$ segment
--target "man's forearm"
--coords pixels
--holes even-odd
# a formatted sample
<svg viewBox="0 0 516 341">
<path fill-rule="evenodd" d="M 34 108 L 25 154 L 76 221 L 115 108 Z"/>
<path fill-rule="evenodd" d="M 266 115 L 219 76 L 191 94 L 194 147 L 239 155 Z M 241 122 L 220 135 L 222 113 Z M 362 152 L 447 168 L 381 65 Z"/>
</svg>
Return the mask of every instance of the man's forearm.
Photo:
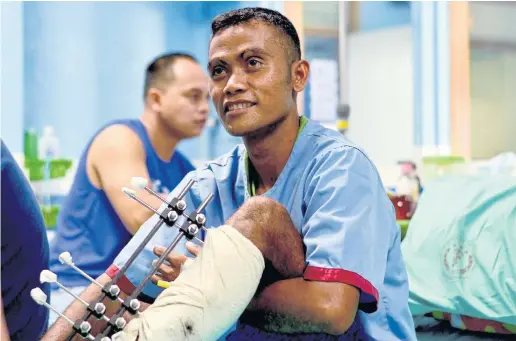
<svg viewBox="0 0 516 341">
<path fill-rule="evenodd" d="M 61 341 L 67 339 L 73 331 L 73 329 L 67 321 L 60 317 L 47 332 L 42 339 L 42 341 Z M 74 322 L 82 317 L 87 312 L 85 305 L 75 299 L 72 304 L 65 310 L 64 315 Z M 79 296 L 87 302 L 91 302 L 97 298 L 101 291 L 101 289 L 95 285 L 91 285 Z M 94 321 L 90 321 L 92 324 L 92 331 L 98 326 Z M 78 337 L 73 340 L 79 340 L 82 338 Z"/>
<path fill-rule="evenodd" d="M 59 318 L 49 330 L 42 339 L 42 341 L 64 341 L 70 336 L 73 330 L 69 323 L 62 318 Z M 64 313 L 70 320 L 75 321 L 80 319 L 86 314 L 87 310 L 83 303 L 76 300 L 66 309 Z M 79 296 L 87 302 L 92 302 L 96 300 L 101 293 L 101 289 L 97 286 L 92 284 Z M 88 320 L 90 321 L 92 327 L 90 332 L 93 336 L 101 332 L 106 325 L 105 320 L 99 320 L 93 317 Z M 117 312 L 120 305 L 118 302 L 114 302 L 107 298 L 105 298 L 103 302 L 106 306 L 105 316 L 110 317 Z M 102 274 L 97 280 L 100 284 L 105 285 L 111 280 L 106 274 Z M 140 311 L 145 310 L 148 305 L 143 303 L 141 305 Z M 131 315 L 126 313 L 123 317 L 129 322 Z M 83 340 L 81 336 L 76 336 L 73 340 Z M 125 296 L 122 292 L 120 297 L 125 298 Z"/>
<path fill-rule="evenodd" d="M 324 302 L 314 298 L 310 293 L 311 289 L 311 283 L 301 278 L 296 278 L 276 282 L 266 287 L 253 301 L 242 317 L 242 320 L 248 323 L 272 332 L 291 333 L 316 333 L 320 332 L 327 333 L 331 332 L 331 327 L 325 307 Z"/>
</svg>

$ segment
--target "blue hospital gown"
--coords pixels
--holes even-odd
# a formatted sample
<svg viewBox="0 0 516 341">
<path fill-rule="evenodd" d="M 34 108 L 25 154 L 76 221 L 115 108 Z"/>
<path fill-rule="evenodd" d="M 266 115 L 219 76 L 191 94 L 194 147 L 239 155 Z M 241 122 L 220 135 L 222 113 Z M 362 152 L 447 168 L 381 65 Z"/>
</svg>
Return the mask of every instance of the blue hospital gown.
<svg viewBox="0 0 516 341">
<path fill-rule="evenodd" d="M 377 170 L 366 155 L 337 132 L 326 128 L 309 119 L 307 124 L 298 137 L 288 161 L 273 187 L 263 195 L 279 202 L 287 209 L 305 244 L 307 266 L 303 277 L 308 280 L 341 282 L 354 286 L 360 290 L 359 312 L 350 332 L 340 337 L 311 334 L 295 337 L 300 340 L 344 340 L 369 339 L 385 341 L 394 340 L 416 340 L 412 318 L 408 306 L 408 287 L 407 276 L 400 248 L 400 232 L 395 220 L 394 209 L 385 192 Z M 238 146 L 229 153 L 188 174 L 168 198 L 176 196 L 190 178 L 197 182 L 185 198 L 188 205 L 187 211 L 197 206 L 211 192 L 215 196 L 205 211 L 208 220 L 207 225 L 213 227 L 221 226 L 250 196 L 245 164 L 246 155 L 244 146 Z M 152 251 L 154 245 L 170 245 L 178 230 L 164 227 L 158 232 L 126 273 L 126 277 L 119 282 L 124 291 L 129 291 L 140 283 L 151 267 L 151 262 L 157 258 Z M 106 273 L 113 277 L 158 220 L 155 215 L 146 222 L 119 255 Z M 285 335 L 266 333 L 240 323 L 228 340 L 283 340 Z M 144 295 L 153 299 L 163 290 L 151 283 L 145 287 Z M 174 251 L 186 253 L 184 238 Z M 362 339 L 358 334 L 366 334 Z"/>
</svg>

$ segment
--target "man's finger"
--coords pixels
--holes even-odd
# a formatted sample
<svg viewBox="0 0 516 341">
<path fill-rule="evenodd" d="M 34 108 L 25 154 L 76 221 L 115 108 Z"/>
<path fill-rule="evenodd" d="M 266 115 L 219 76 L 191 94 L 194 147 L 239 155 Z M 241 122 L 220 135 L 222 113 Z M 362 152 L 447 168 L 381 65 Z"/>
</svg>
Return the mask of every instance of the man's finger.
<svg viewBox="0 0 516 341">
<path fill-rule="evenodd" d="M 156 274 L 157 275 L 153 275 L 151 278 L 151 281 L 155 284 L 157 284 L 158 281 L 162 281 L 164 280 L 162 276 L 161 278 L 161 276 Z"/>
<path fill-rule="evenodd" d="M 186 243 L 186 247 L 189 252 L 195 256 L 196 256 L 200 253 L 201 249 L 201 247 L 189 241 Z"/>
<path fill-rule="evenodd" d="M 162 246 L 155 246 L 153 249 L 153 253 L 158 256 L 161 256 L 166 250 L 166 248 Z"/>
<path fill-rule="evenodd" d="M 163 279 L 167 281 L 172 281 L 176 279 L 179 274 L 180 270 L 180 268 L 174 268 L 173 266 L 163 263 L 158 267 L 156 276 L 157 275 L 159 276 Z M 153 266 L 157 261 L 158 260 L 153 260 Z"/>
<path fill-rule="evenodd" d="M 170 276 L 175 272 L 173 268 L 170 266 L 166 264 L 161 264 L 158 269 L 159 272 L 163 275 L 168 277 Z"/>
<path fill-rule="evenodd" d="M 165 259 L 175 268 L 180 268 L 183 263 L 185 262 L 187 257 L 184 255 L 172 252 L 170 253 L 169 253 Z M 157 246 L 158 247 L 154 247 L 153 253 L 159 257 L 161 257 L 165 250 L 164 248 Z"/>
</svg>

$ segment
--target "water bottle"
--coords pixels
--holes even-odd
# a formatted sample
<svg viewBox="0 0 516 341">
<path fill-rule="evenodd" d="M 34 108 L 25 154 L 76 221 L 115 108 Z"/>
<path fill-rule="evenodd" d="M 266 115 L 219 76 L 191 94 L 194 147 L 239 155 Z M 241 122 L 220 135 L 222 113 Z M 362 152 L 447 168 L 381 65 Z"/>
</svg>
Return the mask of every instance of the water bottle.
<svg viewBox="0 0 516 341">
<path fill-rule="evenodd" d="M 52 126 L 45 126 L 43 130 L 43 134 L 39 140 L 38 147 L 38 151 L 39 157 L 44 163 L 43 173 L 42 196 L 42 208 L 50 212 L 52 203 L 51 202 L 51 164 L 52 160 L 58 157 L 59 151 L 59 141 L 56 135 Z"/>
</svg>

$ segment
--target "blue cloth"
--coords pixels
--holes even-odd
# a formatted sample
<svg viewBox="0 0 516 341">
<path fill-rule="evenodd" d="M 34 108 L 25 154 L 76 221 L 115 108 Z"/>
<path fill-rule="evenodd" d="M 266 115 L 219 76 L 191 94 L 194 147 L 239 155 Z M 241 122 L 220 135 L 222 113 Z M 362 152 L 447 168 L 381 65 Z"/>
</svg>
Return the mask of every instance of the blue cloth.
<svg viewBox="0 0 516 341">
<path fill-rule="evenodd" d="M 139 137 L 143 144 L 146 155 L 146 165 L 155 191 L 165 193 L 173 189 L 194 167 L 177 149 L 169 163 L 161 160 L 155 151 L 147 134 L 146 129 L 140 120 L 121 120 L 112 122 L 100 130 L 92 139 L 87 146 L 80 159 L 74 182 L 59 214 L 57 225 L 56 236 L 51 245 L 50 269 L 56 273 L 61 283 L 70 287 L 90 285 L 88 280 L 66 265 L 61 264 L 58 258 L 62 252 L 69 251 L 74 259 L 74 264 L 94 278 L 105 272 L 117 255 L 132 237 L 115 211 L 104 191 L 98 189 L 92 185 L 88 177 L 86 167 L 86 160 L 91 143 L 96 136 L 108 126 L 119 124 L 125 125 L 132 129 Z"/>
<path fill-rule="evenodd" d="M 343 136 L 312 121 L 309 121 L 298 137 L 288 161 L 273 187 L 263 195 L 279 202 L 287 209 L 306 246 L 307 267 L 303 277 L 308 280 L 335 281 L 353 285 L 361 290 L 359 309 L 356 322 L 368 338 L 385 341 L 392 340 L 415 340 L 413 321 L 408 306 L 408 289 L 407 276 L 400 249 L 400 232 L 395 220 L 394 209 L 385 192 L 376 168 L 362 151 L 348 142 Z M 189 174 L 182 184 L 171 193 L 169 200 L 178 193 L 190 178 L 197 182 L 185 198 L 190 210 L 197 205 L 210 193 L 214 194 L 213 201 L 206 207 L 207 225 L 213 227 L 221 226 L 250 196 L 245 164 L 245 150 L 242 145 L 226 155 Z M 153 245 L 169 245 L 177 233 L 177 229 L 161 228 L 129 268 L 124 279 L 137 286 L 151 268 L 151 262 L 157 258 L 152 252 Z M 158 218 L 154 216 L 147 221 L 116 259 L 108 273 L 111 277 L 121 268 L 153 226 Z M 228 340 L 252 339 L 281 339 L 286 336 L 276 334 L 276 338 L 268 338 L 267 334 L 249 326 L 240 326 L 229 336 Z M 144 294 L 155 298 L 162 290 L 151 283 L 146 285 Z M 297 337 L 300 340 L 327 340 L 328 335 L 311 334 Z M 353 326 L 349 333 L 338 338 L 342 340 L 354 339 L 357 326 Z M 175 251 L 186 252 L 184 239 Z"/>
<path fill-rule="evenodd" d="M 45 332 L 49 313 L 47 308 L 34 302 L 29 294 L 34 287 L 40 287 L 48 296 L 50 291 L 49 285 L 39 283 L 39 276 L 41 271 L 48 268 L 49 249 L 45 225 L 39 205 L 29 183 L 2 140 L 1 145 L 1 285 L 4 312 L 11 339 L 20 341 L 37 340 Z"/>
</svg>

